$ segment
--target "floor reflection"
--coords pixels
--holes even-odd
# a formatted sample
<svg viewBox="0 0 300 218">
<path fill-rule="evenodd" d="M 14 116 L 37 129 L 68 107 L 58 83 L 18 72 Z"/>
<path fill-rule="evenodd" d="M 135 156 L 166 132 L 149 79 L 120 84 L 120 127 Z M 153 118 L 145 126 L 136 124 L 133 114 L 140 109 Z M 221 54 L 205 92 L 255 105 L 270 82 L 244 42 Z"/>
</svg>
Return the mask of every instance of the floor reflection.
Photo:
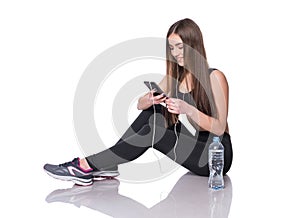
<svg viewBox="0 0 300 218">
<path fill-rule="evenodd" d="M 211 218 L 223 218 L 228 217 L 232 198 L 232 185 L 229 176 L 224 176 L 225 185 L 225 189 L 218 191 L 212 191 L 208 189 L 207 178 L 203 177 L 200 177 L 190 173 L 185 173 L 178 181 L 172 190 L 165 199 L 152 207 L 148 208 L 133 199 L 118 194 L 119 181 L 115 179 L 111 180 L 105 180 L 96 182 L 91 186 L 83 187 L 74 185 L 72 188 L 61 190 L 56 190 L 49 194 L 46 199 L 47 203 L 56 202 L 61 202 L 73 204 L 78 207 L 83 206 L 99 211 L 110 216 L 118 218 L 121 217 L 135 218 L 148 217 L 180 218 L 185 217 L 192 218 L 196 217 Z"/>
</svg>

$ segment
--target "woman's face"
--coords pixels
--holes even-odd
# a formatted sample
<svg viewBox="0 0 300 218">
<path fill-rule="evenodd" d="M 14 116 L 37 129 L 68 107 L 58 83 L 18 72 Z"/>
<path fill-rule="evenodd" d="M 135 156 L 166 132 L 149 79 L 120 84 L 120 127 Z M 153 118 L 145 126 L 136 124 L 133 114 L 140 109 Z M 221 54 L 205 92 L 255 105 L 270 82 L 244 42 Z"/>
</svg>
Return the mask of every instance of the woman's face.
<svg viewBox="0 0 300 218">
<path fill-rule="evenodd" d="M 183 42 L 179 35 L 175 33 L 173 33 L 168 37 L 169 49 L 170 47 L 171 54 L 175 59 L 180 66 L 184 66 L 183 48 Z"/>
</svg>

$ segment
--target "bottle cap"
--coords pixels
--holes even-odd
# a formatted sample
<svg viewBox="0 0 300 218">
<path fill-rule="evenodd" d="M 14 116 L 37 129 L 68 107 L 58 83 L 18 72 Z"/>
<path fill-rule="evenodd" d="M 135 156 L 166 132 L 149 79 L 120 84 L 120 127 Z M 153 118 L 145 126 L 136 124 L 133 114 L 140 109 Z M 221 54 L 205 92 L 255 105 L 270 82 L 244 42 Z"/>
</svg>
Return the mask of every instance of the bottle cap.
<svg viewBox="0 0 300 218">
<path fill-rule="evenodd" d="M 218 136 L 214 136 L 213 138 L 213 142 L 219 142 L 220 140 Z"/>
</svg>

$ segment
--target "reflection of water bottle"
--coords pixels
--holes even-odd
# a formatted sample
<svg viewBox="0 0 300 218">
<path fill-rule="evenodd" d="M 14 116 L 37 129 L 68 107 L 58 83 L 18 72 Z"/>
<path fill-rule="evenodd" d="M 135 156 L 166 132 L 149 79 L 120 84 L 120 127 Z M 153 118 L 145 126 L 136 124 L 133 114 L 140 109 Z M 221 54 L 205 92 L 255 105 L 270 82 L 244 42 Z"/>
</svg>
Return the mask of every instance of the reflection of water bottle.
<svg viewBox="0 0 300 218">
<path fill-rule="evenodd" d="M 211 190 L 208 191 L 209 201 L 209 212 L 210 218 L 223 218 L 228 217 L 229 211 L 227 213 L 226 208 L 226 200 L 225 193 L 226 189 L 225 189 L 218 191 L 217 192 L 211 189 Z"/>
<path fill-rule="evenodd" d="M 223 173 L 224 161 L 224 148 L 220 141 L 219 137 L 213 137 L 213 141 L 209 146 L 209 153 L 208 151 L 209 158 L 208 156 L 209 162 L 209 166 L 210 174 L 208 183 L 209 187 L 210 188 L 216 190 L 223 189 L 224 187 Z"/>
</svg>

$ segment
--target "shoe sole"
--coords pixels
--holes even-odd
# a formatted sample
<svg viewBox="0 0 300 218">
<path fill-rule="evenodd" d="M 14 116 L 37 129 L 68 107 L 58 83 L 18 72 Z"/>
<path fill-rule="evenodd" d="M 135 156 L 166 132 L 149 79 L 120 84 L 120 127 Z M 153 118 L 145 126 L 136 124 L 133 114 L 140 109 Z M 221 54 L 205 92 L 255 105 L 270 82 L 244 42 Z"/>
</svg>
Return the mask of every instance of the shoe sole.
<svg viewBox="0 0 300 218">
<path fill-rule="evenodd" d="M 45 170 L 46 173 L 50 176 L 56 179 L 58 179 L 64 181 L 71 181 L 78 185 L 85 186 L 87 186 L 93 184 L 93 180 L 92 178 L 90 179 L 86 179 L 77 177 L 69 176 L 63 176 L 52 174 L 52 173 Z"/>
<path fill-rule="evenodd" d="M 99 171 L 101 172 L 97 172 L 93 174 L 94 178 L 93 176 L 93 180 L 97 181 L 99 180 L 108 179 L 112 179 L 120 175 L 118 171 Z"/>
</svg>

